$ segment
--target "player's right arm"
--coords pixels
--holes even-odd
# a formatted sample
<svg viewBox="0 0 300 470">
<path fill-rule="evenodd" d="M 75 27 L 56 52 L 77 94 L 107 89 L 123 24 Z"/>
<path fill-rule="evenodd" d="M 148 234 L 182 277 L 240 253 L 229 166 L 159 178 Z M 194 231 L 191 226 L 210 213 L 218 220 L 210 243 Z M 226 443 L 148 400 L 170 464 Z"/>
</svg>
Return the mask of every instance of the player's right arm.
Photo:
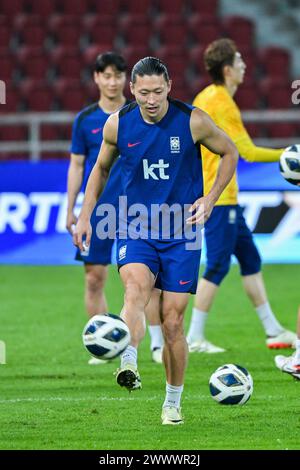
<svg viewBox="0 0 300 470">
<path fill-rule="evenodd" d="M 78 246 L 82 252 L 83 248 L 83 237 L 86 236 L 86 246 L 89 246 L 92 232 L 90 221 L 91 214 L 98 200 L 104 189 L 109 173 L 114 161 L 119 154 L 117 146 L 118 122 L 119 120 L 117 112 L 109 117 L 103 129 L 103 139 L 97 160 L 89 177 L 85 193 L 83 204 L 73 236 L 74 244 Z"/>
<path fill-rule="evenodd" d="M 68 231 L 72 234 L 72 226 L 76 225 L 77 221 L 77 218 L 74 213 L 74 209 L 76 202 L 76 200 L 81 188 L 83 180 L 85 156 L 71 153 L 71 157 L 68 171 L 67 188 L 68 205 L 67 210 L 67 214 L 66 227 Z"/>
</svg>

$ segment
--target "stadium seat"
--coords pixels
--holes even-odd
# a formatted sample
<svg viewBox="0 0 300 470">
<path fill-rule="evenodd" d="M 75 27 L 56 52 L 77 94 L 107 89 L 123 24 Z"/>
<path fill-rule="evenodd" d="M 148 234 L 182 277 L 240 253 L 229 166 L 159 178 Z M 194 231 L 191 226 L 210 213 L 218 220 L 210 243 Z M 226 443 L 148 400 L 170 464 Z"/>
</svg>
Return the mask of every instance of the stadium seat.
<svg viewBox="0 0 300 470">
<path fill-rule="evenodd" d="M 195 29 L 193 32 L 193 38 L 196 44 L 200 46 L 206 46 L 211 42 L 219 38 L 221 33 L 219 27 L 217 23 L 204 23 L 201 28 Z"/>
<path fill-rule="evenodd" d="M 115 34 L 115 29 L 113 25 L 104 25 L 100 24 L 94 26 L 93 30 L 90 30 L 89 34 L 90 38 L 90 42 L 95 44 L 102 43 L 109 44 L 111 45 L 110 50 L 113 46 L 113 45 L 116 33 Z"/>
<path fill-rule="evenodd" d="M 269 137 L 274 138 L 285 138 L 292 137 L 290 138 L 297 136 L 297 128 L 295 124 L 286 122 L 287 123 L 281 122 L 283 123 L 270 123 L 267 127 Z"/>
<path fill-rule="evenodd" d="M 182 23 L 177 23 L 179 24 L 170 24 L 167 28 L 163 28 L 158 31 L 161 43 L 164 45 L 184 45 L 187 43 L 188 37 L 188 32 L 186 24 Z"/>
<path fill-rule="evenodd" d="M 189 48 L 188 52 L 188 56 L 189 64 L 193 66 L 198 73 L 205 73 L 205 68 L 203 59 L 204 49 L 205 51 L 205 46 L 201 45 L 196 45 L 194 46 Z"/>
<path fill-rule="evenodd" d="M 19 125 L 12 125 L 8 126 L 1 126 L 0 129 L 0 140 L 3 141 L 26 141 L 28 138 L 28 130 L 27 126 Z"/>
<path fill-rule="evenodd" d="M 202 1 L 196 0 L 192 0 L 191 2 L 193 13 L 193 14 L 198 13 L 201 15 L 210 15 L 211 17 L 215 17 L 217 16 L 218 4 L 218 0 L 200 0 Z"/>
<path fill-rule="evenodd" d="M 159 0 L 158 3 L 159 10 L 163 13 L 169 14 L 176 13 L 181 16 L 185 13 L 185 7 L 188 2 L 186 2 L 182 0 Z"/>
<path fill-rule="evenodd" d="M 70 15 L 68 14 L 81 16 L 89 12 L 88 2 L 85 1 L 87 0 L 63 0 L 63 2 L 58 2 L 59 11 L 64 14 L 68 15 Z M 100 3 L 102 3 L 102 0 L 101 1 Z"/>
<path fill-rule="evenodd" d="M 41 140 L 59 140 L 61 137 L 61 132 L 60 125 L 47 124 L 43 124 L 40 128 L 40 134 Z"/>
<path fill-rule="evenodd" d="M 124 58 L 126 61 L 128 67 L 128 71 L 130 72 L 132 68 L 138 60 L 149 55 L 150 55 L 149 50 L 146 46 L 137 46 L 139 47 L 133 46 L 128 46 L 122 49 L 122 54 Z"/>
<path fill-rule="evenodd" d="M 27 99 L 27 103 L 28 111 L 48 111 L 52 110 L 53 100 L 53 96 L 50 90 L 45 86 L 40 86 L 42 87 L 37 87 L 35 88 L 33 93 L 28 94 Z"/>
<path fill-rule="evenodd" d="M 12 80 L 12 76 L 14 68 L 15 68 L 15 64 L 11 55 L 12 54 L 6 53 L 1 53 L 0 56 L 1 69 L 0 74 L 0 79 L 5 80 Z"/>
<path fill-rule="evenodd" d="M 0 6 L 1 15 L 2 14 L 11 17 L 15 17 L 18 13 L 22 13 L 24 10 L 25 0 L 2 0 Z"/>
<path fill-rule="evenodd" d="M 249 134 L 252 139 L 260 137 L 263 137 L 264 133 L 264 126 L 260 124 L 252 123 L 246 123 L 245 126 Z"/>
<path fill-rule="evenodd" d="M 284 75 L 287 79 L 289 78 L 290 64 L 290 56 L 289 52 L 285 49 L 279 47 L 271 46 L 259 50 L 258 55 L 261 67 L 266 75 L 282 77 Z"/>
<path fill-rule="evenodd" d="M 36 14 L 41 16 L 45 18 L 49 18 L 48 17 L 56 12 L 56 2 L 52 0 L 43 0 L 41 1 L 26 1 L 25 4 L 26 11 L 32 14 Z"/>
<path fill-rule="evenodd" d="M 10 41 L 12 32 L 10 28 L 8 26 L 2 25 L 1 24 L 0 31 L 0 48 L 8 48 Z"/>
<path fill-rule="evenodd" d="M 16 55 L 17 63 L 21 68 L 26 77 L 31 77 L 35 79 L 47 79 L 47 72 L 49 67 L 49 63 L 44 51 L 38 47 L 30 47 L 24 46 L 18 50 Z"/>
<path fill-rule="evenodd" d="M 121 0 L 119 8 L 123 14 L 124 13 L 141 14 L 145 16 L 151 13 L 151 9 L 153 6 L 153 0 Z"/>
<path fill-rule="evenodd" d="M 240 86 L 234 98 L 238 105 L 241 109 L 255 109 L 259 106 L 260 102 L 259 97 L 260 96 L 258 91 L 255 85 L 253 84 L 249 86 L 244 85 Z"/>
<path fill-rule="evenodd" d="M 44 28 L 44 27 L 36 25 L 37 26 L 31 26 L 33 27 L 23 29 L 20 33 L 21 40 L 23 44 L 28 45 L 35 46 L 39 46 L 43 45 L 47 35 L 47 33 Z"/>
<path fill-rule="evenodd" d="M 63 110 L 77 112 L 85 106 L 87 102 L 87 98 L 82 87 L 78 86 L 73 88 L 69 87 L 65 92 L 61 98 L 60 101 Z"/>
<path fill-rule="evenodd" d="M 231 38 L 235 41 L 238 46 L 245 46 L 252 47 L 254 40 L 254 26 L 253 22 L 249 19 L 242 16 L 230 16 L 223 18 L 223 28 L 225 33 Z"/>
<path fill-rule="evenodd" d="M 97 27 L 107 26 L 111 27 L 115 27 L 116 23 L 116 17 L 112 15 L 88 14 L 90 15 L 86 15 L 82 18 L 81 23 L 82 32 L 90 33 L 91 32 Z"/>
<path fill-rule="evenodd" d="M 191 103 L 195 97 L 207 86 L 211 83 L 207 78 L 198 77 L 189 81 L 189 91 L 191 98 Z"/>
<path fill-rule="evenodd" d="M 74 47 L 63 46 L 59 46 L 52 50 L 49 55 L 51 65 L 54 66 L 60 77 L 61 76 L 77 79 L 80 77 L 82 70 L 81 56 L 78 48 Z"/>
<path fill-rule="evenodd" d="M 187 19 L 187 23 L 188 29 L 191 32 L 197 31 L 199 29 L 208 24 L 208 25 L 212 25 L 219 29 L 220 36 L 222 32 L 222 25 L 220 21 L 215 17 L 212 18 L 210 15 L 201 14 L 197 13 L 197 14 L 190 15 Z"/>
<path fill-rule="evenodd" d="M 0 113 L 15 112 L 19 110 L 21 101 L 18 91 L 14 88 L 10 86 L 6 86 L 6 104 L 4 105 L 0 105 Z"/>
<path fill-rule="evenodd" d="M 291 88 L 287 85 L 288 86 L 284 86 L 272 87 L 265 95 L 266 103 L 268 107 L 275 109 L 282 109 L 291 107 L 292 105 L 291 96 L 292 98 Z"/>
<path fill-rule="evenodd" d="M 102 15 L 111 15 L 116 16 L 121 13 L 120 12 L 120 0 L 100 0 L 102 1 L 96 0 L 88 0 L 87 4 L 88 2 L 90 12 L 96 13 Z"/>
</svg>

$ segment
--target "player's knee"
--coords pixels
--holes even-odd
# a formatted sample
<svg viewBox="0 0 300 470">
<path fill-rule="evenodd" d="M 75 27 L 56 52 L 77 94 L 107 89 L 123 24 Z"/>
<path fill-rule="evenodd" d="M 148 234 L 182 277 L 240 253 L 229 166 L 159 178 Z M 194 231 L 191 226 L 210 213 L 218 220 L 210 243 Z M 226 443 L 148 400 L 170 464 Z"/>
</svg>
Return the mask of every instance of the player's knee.
<svg viewBox="0 0 300 470">
<path fill-rule="evenodd" d="M 261 271 L 262 260 L 257 249 L 255 253 L 254 251 L 252 257 L 248 259 L 246 263 L 241 264 L 240 268 L 241 272 L 241 275 L 244 276 L 256 274 Z"/>
<path fill-rule="evenodd" d="M 219 262 L 212 264 L 208 264 L 204 273 L 203 278 L 219 286 L 228 273 L 230 268 L 230 260 L 229 262 L 223 263 Z"/>
<path fill-rule="evenodd" d="M 142 278 L 134 277 L 130 276 L 126 281 L 125 290 L 125 301 L 133 303 L 145 303 L 145 299 L 149 300 L 149 284 L 146 280 Z"/>
<path fill-rule="evenodd" d="M 183 312 L 179 312 L 174 308 L 169 308 L 168 311 L 164 310 L 163 315 L 162 327 L 165 340 L 167 344 L 171 344 L 175 342 L 178 338 L 184 335 L 183 322 L 184 317 Z"/>
<path fill-rule="evenodd" d="M 92 292 L 96 292 L 101 291 L 105 288 L 104 287 L 106 279 L 106 274 L 105 270 L 101 271 L 91 269 L 86 272 L 86 285 L 88 290 Z"/>
</svg>

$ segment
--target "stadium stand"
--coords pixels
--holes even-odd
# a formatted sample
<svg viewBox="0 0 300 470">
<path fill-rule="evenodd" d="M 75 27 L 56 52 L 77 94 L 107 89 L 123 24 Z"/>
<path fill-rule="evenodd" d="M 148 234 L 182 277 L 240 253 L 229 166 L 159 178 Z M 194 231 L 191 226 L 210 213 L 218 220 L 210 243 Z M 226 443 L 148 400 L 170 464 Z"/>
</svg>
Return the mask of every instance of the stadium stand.
<svg viewBox="0 0 300 470">
<path fill-rule="evenodd" d="M 256 23 L 254 18 L 242 16 L 235 12 L 230 15 L 221 13 L 220 0 L 192 0 L 188 2 L 181 0 L 100 0 L 42 0 L 1 0 L 0 5 L 0 58 L 1 64 L 0 79 L 7 83 L 7 105 L 0 109 L 0 113 L 20 111 L 76 111 L 97 98 L 97 92 L 91 79 L 91 64 L 99 52 L 113 49 L 124 55 L 131 68 L 140 57 L 151 54 L 159 57 L 165 61 L 174 80 L 173 95 L 190 102 L 197 92 L 209 82 L 203 64 L 203 52 L 206 45 L 214 39 L 224 36 L 233 38 L 238 44 L 247 65 L 247 72 L 244 86 L 239 91 L 236 98 L 241 109 L 290 108 L 291 51 L 278 46 L 259 47 L 256 35 Z M 257 125 L 253 125 L 253 135 L 288 136 L 296 135 L 299 130 L 296 125 L 287 123 L 283 128 L 270 124 L 258 130 Z M 57 139 L 58 130 L 48 126 L 48 131 L 43 130 L 42 138 L 47 135 L 47 140 Z"/>
</svg>

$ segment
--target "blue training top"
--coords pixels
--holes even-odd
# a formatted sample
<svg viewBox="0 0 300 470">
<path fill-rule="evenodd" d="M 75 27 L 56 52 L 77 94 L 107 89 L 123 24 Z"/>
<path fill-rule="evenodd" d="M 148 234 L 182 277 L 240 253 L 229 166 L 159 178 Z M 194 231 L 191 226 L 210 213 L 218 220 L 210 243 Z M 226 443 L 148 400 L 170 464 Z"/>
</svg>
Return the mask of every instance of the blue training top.
<svg viewBox="0 0 300 470">
<path fill-rule="evenodd" d="M 157 234 L 152 238 L 165 239 L 160 226 L 159 218 L 150 217 L 151 209 L 156 214 L 157 207 L 152 205 L 166 204 L 171 207 L 175 203 L 180 206 L 179 212 L 175 208 L 174 212 L 184 217 L 179 225 L 184 229 L 184 221 L 188 215 L 183 215 L 183 205 L 190 205 L 203 195 L 203 185 L 200 146 L 193 142 L 190 127 L 190 121 L 191 113 L 194 107 L 176 100 L 168 99 L 169 103 L 168 111 L 159 122 L 152 124 L 145 122 L 141 114 L 139 106 L 134 102 L 126 106 L 119 111 L 119 123 L 117 144 L 120 154 L 123 194 L 127 196 L 127 205 L 141 204 L 147 208 L 147 220 L 141 215 L 138 221 L 129 211 L 126 222 L 123 210 L 120 215 L 120 221 L 128 227 L 136 222 L 136 226 L 140 223 L 145 236 L 149 235 L 150 228 Z M 177 231 L 174 220 L 171 224 L 171 239 Z"/>
</svg>

